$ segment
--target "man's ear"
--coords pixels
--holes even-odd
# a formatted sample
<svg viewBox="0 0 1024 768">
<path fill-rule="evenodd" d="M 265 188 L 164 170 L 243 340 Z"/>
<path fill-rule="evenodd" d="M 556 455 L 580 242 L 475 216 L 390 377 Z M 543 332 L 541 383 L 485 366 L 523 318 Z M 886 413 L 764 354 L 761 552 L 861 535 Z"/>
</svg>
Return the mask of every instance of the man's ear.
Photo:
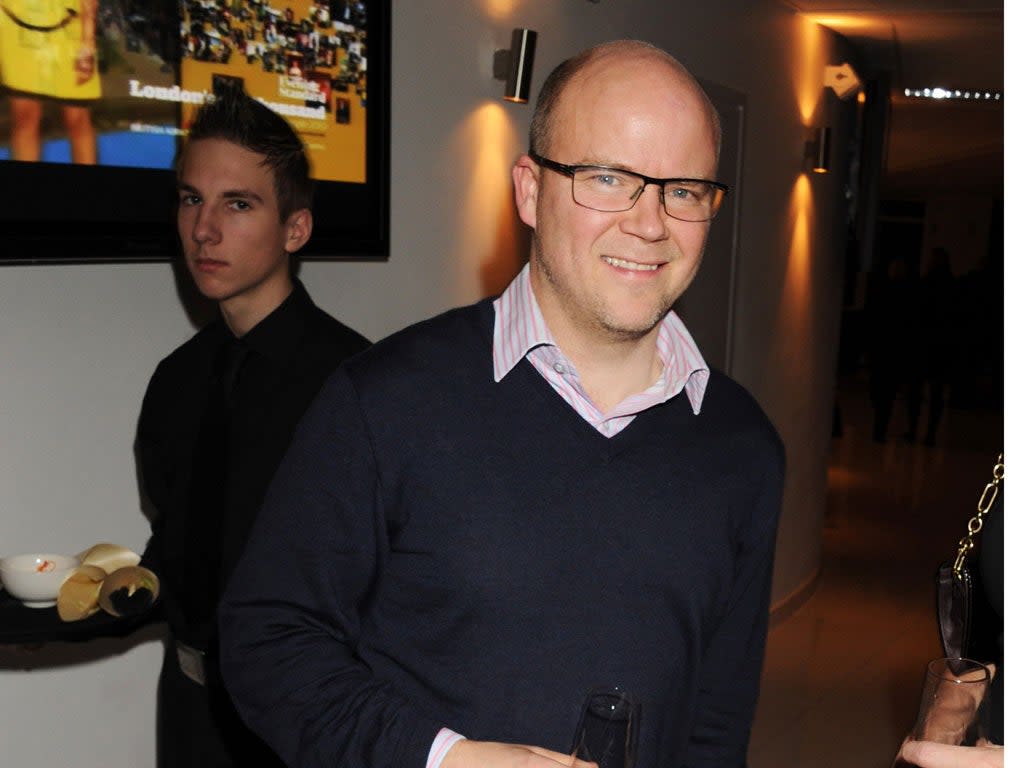
<svg viewBox="0 0 1024 768">
<path fill-rule="evenodd" d="M 311 236 L 313 224 L 312 212 L 306 207 L 289 214 L 286 224 L 286 237 L 285 250 L 289 253 L 295 253 L 305 245 Z"/>
<path fill-rule="evenodd" d="M 520 217 L 524 224 L 532 228 L 536 228 L 536 215 L 539 190 L 539 177 L 540 169 L 530 157 L 524 154 L 520 156 L 514 165 L 512 171 L 516 205 Z"/>
</svg>

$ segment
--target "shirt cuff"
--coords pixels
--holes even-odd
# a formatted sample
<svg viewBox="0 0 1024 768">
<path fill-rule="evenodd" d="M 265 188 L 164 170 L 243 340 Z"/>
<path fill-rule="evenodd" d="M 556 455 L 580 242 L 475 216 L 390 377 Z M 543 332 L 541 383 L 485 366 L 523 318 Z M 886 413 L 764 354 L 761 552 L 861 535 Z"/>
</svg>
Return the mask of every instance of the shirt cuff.
<svg viewBox="0 0 1024 768">
<path fill-rule="evenodd" d="M 447 728 L 442 728 L 438 733 L 433 742 L 429 753 L 426 768 L 438 768 L 453 745 L 465 737 Z"/>
</svg>

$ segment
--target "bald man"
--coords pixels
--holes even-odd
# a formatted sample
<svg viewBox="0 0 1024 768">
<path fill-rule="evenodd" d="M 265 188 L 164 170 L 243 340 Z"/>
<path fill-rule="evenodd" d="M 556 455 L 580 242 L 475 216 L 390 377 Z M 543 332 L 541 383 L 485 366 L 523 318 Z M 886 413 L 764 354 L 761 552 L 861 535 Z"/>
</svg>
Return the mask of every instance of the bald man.
<svg viewBox="0 0 1024 768">
<path fill-rule="evenodd" d="M 720 121 L 697 81 L 669 54 L 638 41 L 616 41 L 585 51 L 560 65 L 544 83 L 530 131 L 530 150 L 515 163 L 512 178 L 519 215 L 534 231 L 529 262 L 501 296 L 436 317 L 398 333 L 332 376 L 309 412 L 270 491 L 220 613 L 224 675 L 244 719 L 293 766 L 436 768 L 567 765 L 581 702 L 594 685 L 622 686 L 640 703 L 636 766 L 743 766 L 759 683 L 785 459 L 779 437 L 750 394 L 720 372 L 710 370 L 679 317 L 669 309 L 697 275 L 709 229 L 728 189 L 716 180 Z"/>
</svg>

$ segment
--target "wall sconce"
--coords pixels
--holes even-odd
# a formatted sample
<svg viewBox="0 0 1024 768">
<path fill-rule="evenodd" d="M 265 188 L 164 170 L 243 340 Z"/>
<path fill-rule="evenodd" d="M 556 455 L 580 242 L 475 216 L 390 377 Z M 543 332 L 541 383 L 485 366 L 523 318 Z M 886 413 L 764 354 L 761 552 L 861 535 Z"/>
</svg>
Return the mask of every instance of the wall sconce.
<svg viewBox="0 0 1024 768">
<path fill-rule="evenodd" d="M 862 84 L 857 74 L 849 64 L 845 62 L 837 66 L 826 66 L 824 76 L 824 86 L 832 89 L 841 100 L 846 100 L 862 89 Z"/>
<path fill-rule="evenodd" d="M 824 174 L 830 171 L 830 149 L 831 129 L 826 126 L 815 129 L 811 137 L 807 142 L 805 148 L 805 159 L 810 165 L 811 170 L 815 173 Z"/>
<path fill-rule="evenodd" d="M 513 30 L 510 48 L 496 51 L 493 60 L 493 74 L 496 79 L 506 81 L 503 99 L 517 103 L 526 103 L 529 98 L 529 92 L 537 34 L 535 30 L 517 28 Z"/>
</svg>

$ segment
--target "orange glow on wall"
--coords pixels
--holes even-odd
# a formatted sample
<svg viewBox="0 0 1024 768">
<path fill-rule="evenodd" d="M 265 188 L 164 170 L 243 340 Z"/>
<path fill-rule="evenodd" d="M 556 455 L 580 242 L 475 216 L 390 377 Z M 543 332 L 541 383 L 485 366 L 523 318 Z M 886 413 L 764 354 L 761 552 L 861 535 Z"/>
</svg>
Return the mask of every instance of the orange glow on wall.
<svg viewBox="0 0 1024 768">
<path fill-rule="evenodd" d="M 459 209 L 458 241 L 453 257 L 457 260 L 453 272 L 456 282 L 453 299 L 460 304 L 502 291 L 522 265 L 525 252 L 524 232 L 515 209 L 511 178 L 511 167 L 521 148 L 521 142 L 506 107 L 496 101 L 487 101 L 476 108 L 455 131 L 447 156 L 455 166 L 449 175 L 457 173 L 464 180 L 457 187 L 461 193 L 453 202 Z"/>
<path fill-rule="evenodd" d="M 875 36 L 885 39 L 891 35 L 891 23 L 884 16 L 868 13 L 848 12 L 850 13 L 822 13 L 818 14 L 810 13 L 800 14 L 805 18 L 815 23 L 832 29 L 841 34 L 855 34 Z"/>
<path fill-rule="evenodd" d="M 784 329 L 783 338 L 799 339 L 808 337 L 811 312 L 810 301 L 812 257 L 811 248 L 811 234 L 815 226 L 813 193 L 809 177 L 804 173 L 796 178 L 790 202 L 790 216 L 791 236 L 787 256 L 787 266 L 780 307 L 780 327 Z"/>
<path fill-rule="evenodd" d="M 495 20 L 503 20 L 507 19 L 518 9 L 521 4 L 521 0 L 483 0 L 482 4 L 484 12 L 487 16 Z"/>
<path fill-rule="evenodd" d="M 804 126 L 811 126 L 821 103 L 823 95 L 823 75 L 825 63 L 822 40 L 824 31 L 819 25 L 804 15 L 798 16 L 799 33 L 797 39 L 798 60 L 795 62 L 794 83 L 798 108 L 801 122 Z"/>
</svg>

